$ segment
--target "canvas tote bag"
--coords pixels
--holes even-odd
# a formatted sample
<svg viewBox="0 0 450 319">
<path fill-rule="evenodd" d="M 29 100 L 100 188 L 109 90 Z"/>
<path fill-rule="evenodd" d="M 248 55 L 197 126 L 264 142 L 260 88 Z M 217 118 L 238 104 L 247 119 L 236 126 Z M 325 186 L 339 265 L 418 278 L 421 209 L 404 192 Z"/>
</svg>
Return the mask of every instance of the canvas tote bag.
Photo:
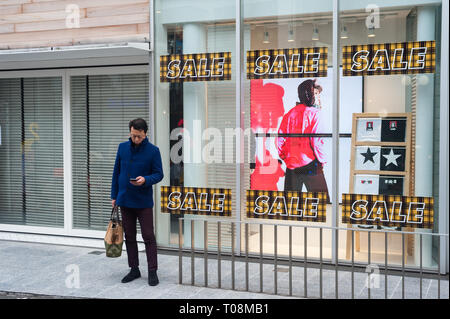
<svg viewBox="0 0 450 319">
<path fill-rule="evenodd" d="M 116 257 L 120 257 L 122 253 L 123 239 L 124 238 L 123 233 L 123 227 L 121 218 L 119 214 L 119 210 L 118 206 L 114 206 L 112 210 L 110 219 L 105 236 L 104 241 L 106 252 L 106 256 L 114 258 Z"/>
</svg>

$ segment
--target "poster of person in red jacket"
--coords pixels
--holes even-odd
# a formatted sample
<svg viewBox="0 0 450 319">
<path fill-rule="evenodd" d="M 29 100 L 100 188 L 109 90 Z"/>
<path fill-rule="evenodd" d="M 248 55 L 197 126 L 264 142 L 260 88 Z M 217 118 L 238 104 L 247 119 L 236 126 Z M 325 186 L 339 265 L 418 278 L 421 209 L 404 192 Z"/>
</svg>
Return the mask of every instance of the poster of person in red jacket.
<svg viewBox="0 0 450 319">
<path fill-rule="evenodd" d="M 250 89 L 251 129 L 256 135 L 252 149 L 254 153 L 254 160 L 250 177 L 250 186 L 251 190 L 317 192 L 328 192 L 328 197 L 332 195 L 331 181 L 332 145 L 332 92 L 333 70 L 329 68 L 327 77 L 313 78 L 260 79 L 250 80 Z M 344 136 L 339 139 L 339 193 L 348 191 L 349 185 L 352 122 L 352 113 L 363 113 L 362 79 L 353 77 L 343 77 L 341 72 L 340 107 L 339 130 Z"/>
<path fill-rule="evenodd" d="M 319 191 L 329 193 L 323 170 L 323 166 L 326 162 L 323 138 L 314 136 L 324 132 L 325 123 L 321 117 L 322 107 L 320 95 L 324 89 L 314 80 L 308 79 L 301 82 L 296 89 L 299 102 L 295 106 L 290 108 L 284 105 L 284 99 L 292 92 L 293 83 L 299 80 L 285 79 L 272 83 L 266 83 L 262 80 L 251 80 L 251 123 L 253 132 L 257 134 L 255 156 L 255 166 L 251 176 L 251 189 L 266 190 L 285 190 L 302 191 L 304 185 L 307 191 L 315 192 Z M 272 135 L 278 136 L 276 138 L 270 137 Z"/>
<path fill-rule="evenodd" d="M 323 166 L 326 162 L 326 158 L 323 139 L 319 134 L 325 133 L 323 129 L 323 120 L 321 117 L 321 110 L 320 101 L 318 96 L 323 89 L 314 80 L 308 79 L 301 82 L 297 89 L 299 101 L 292 109 L 284 115 L 280 126 L 278 130 L 278 136 L 276 139 L 277 150 L 280 158 L 286 164 L 286 168 L 284 186 L 284 191 L 301 191 L 304 185 L 308 192 L 326 192 L 329 199 L 328 189 L 323 170 Z"/>
</svg>

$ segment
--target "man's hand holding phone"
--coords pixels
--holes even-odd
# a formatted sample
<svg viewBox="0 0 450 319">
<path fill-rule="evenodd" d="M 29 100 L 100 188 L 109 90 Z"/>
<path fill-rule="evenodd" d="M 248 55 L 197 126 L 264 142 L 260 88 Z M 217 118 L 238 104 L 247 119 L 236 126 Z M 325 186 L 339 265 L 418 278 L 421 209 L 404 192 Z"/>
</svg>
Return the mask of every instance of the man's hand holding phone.
<svg viewBox="0 0 450 319">
<path fill-rule="evenodd" d="M 139 176 L 135 178 L 130 178 L 130 183 L 134 185 L 135 186 L 142 186 L 145 182 L 145 178 L 141 176 Z"/>
</svg>

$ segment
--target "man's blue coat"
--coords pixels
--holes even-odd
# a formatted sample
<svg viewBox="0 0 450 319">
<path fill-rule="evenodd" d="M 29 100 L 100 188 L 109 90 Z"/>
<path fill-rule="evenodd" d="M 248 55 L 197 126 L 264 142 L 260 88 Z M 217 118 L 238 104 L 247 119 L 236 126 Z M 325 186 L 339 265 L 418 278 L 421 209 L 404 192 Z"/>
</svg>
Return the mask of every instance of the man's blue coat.
<svg viewBox="0 0 450 319">
<path fill-rule="evenodd" d="M 116 205 L 132 208 L 153 208 L 153 193 L 152 186 L 163 179 L 163 173 L 161 157 L 159 148 L 149 142 L 147 137 L 135 148 L 130 138 L 127 142 L 120 143 L 118 149 L 115 162 L 111 188 L 111 199 L 116 199 Z M 135 186 L 130 183 L 130 178 L 135 178 L 142 175 L 145 179 L 145 183 L 140 186 Z"/>
</svg>

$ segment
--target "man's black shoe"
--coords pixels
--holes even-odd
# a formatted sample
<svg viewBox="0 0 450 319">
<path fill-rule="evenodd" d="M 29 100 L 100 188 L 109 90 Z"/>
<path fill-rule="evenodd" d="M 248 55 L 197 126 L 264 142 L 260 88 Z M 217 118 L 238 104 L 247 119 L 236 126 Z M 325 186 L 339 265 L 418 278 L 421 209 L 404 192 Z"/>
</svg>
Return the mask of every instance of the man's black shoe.
<svg viewBox="0 0 450 319">
<path fill-rule="evenodd" d="M 131 268 L 130 272 L 123 278 L 121 282 L 123 283 L 127 283 L 132 281 L 133 280 L 138 278 L 142 276 L 141 275 L 139 269 L 140 268 Z"/>
<path fill-rule="evenodd" d="M 156 271 L 157 270 L 149 270 L 148 281 L 148 282 L 150 286 L 154 286 L 158 285 L 159 282 L 158 277 Z"/>
</svg>

